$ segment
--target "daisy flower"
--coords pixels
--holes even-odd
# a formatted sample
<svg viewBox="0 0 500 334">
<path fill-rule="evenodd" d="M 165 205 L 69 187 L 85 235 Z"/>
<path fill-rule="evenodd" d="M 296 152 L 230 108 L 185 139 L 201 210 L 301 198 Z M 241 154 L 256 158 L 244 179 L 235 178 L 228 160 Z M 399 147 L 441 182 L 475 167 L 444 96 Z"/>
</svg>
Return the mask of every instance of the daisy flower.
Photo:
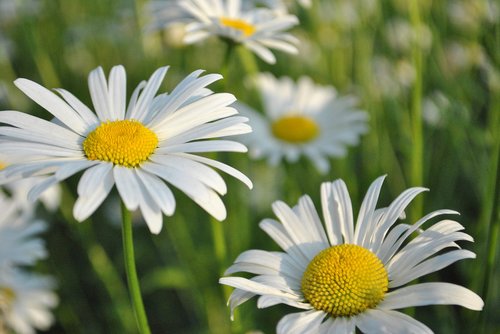
<svg viewBox="0 0 500 334">
<path fill-rule="evenodd" d="M 285 31 L 299 23 L 296 16 L 280 12 L 267 8 L 251 6 L 248 2 L 243 5 L 241 0 L 183 0 L 174 5 L 170 2 L 165 3 L 165 8 L 174 6 L 176 10 L 174 16 L 170 11 L 160 10 L 156 13 L 152 13 L 152 23 L 149 31 L 159 27 L 166 27 L 178 21 L 186 22 L 186 33 L 184 39 L 185 44 L 193 44 L 214 35 L 243 45 L 251 50 L 265 61 L 272 64 L 276 62 L 275 55 L 268 49 L 275 49 L 293 54 L 298 52 L 296 47 L 298 40 Z M 153 8 L 158 8 L 157 2 Z M 179 13 L 178 7 L 183 9 Z"/>
<path fill-rule="evenodd" d="M 58 302 L 57 295 L 53 292 L 54 286 L 53 280 L 49 277 L 28 273 L 22 272 L 18 270 L 5 270 L 0 273 L 0 332 L 3 326 L 12 330 L 16 333 L 23 334 L 35 334 L 39 330 L 46 330 L 53 324 L 54 318 L 51 309 L 57 306 Z"/>
<path fill-rule="evenodd" d="M 17 202 L 16 199 L 9 198 L 0 191 L 0 212 L 3 212 L 0 216 L 0 268 L 16 265 L 33 265 L 38 259 L 45 258 L 47 254 L 43 240 L 34 237 L 46 229 L 46 224 L 41 220 L 30 221 L 31 211 L 27 214 L 24 208 L 24 203 Z"/>
<path fill-rule="evenodd" d="M 225 164 L 193 153 L 227 151 L 246 152 L 246 146 L 234 141 L 213 139 L 217 137 L 237 135 L 251 131 L 245 117 L 237 116 L 238 112 L 229 105 L 235 101 L 235 97 L 227 93 L 214 93 L 205 86 L 222 78 L 218 73 L 200 76 L 203 71 L 199 70 L 190 74 L 169 94 L 155 95 L 167 71 L 167 67 L 158 68 L 147 81 L 141 82 L 133 92 L 127 107 L 126 102 L 126 72 L 121 65 L 112 68 L 107 82 L 102 68 L 94 69 L 89 76 L 89 87 L 95 113 L 69 92 L 63 89 L 56 89 L 61 97 L 32 81 L 18 78 L 15 83 L 24 93 L 54 116 L 55 120 L 51 122 L 17 111 L 0 111 L 0 122 L 9 125 L 0 127 L 0 153 L 15 157 L 15 162 L 0 172 L 0 181 L 18 176 L 27 177 L 38 175 L 49 176 L 30 190 L 28 197 L 32 201 L 51 186 L 79 172 L 84 171 L 78 184 L 78 197 L 73 209 L 74 218 L 81 221 L 89 217 L 106 198 L 115 184 L 119 194 L 127 209 L 131 211 L 139 208 L 152 233 L 159 233 L 162 227 L 162 214 L 172 215 L 175 208 L 175 199 L 167 183 L 179 189 L 215 218 L 222 221 L 226 216 L 226 209 L 219 196 L 226 193 L 226 184 L 220 175 L 208 166 L 217 168 L 235 177 L 251 187 L 251 181 L 239 171 Z"/>
<path fill-rule="evenodd" d="M 364 199 L 355 226 L 350 198 L 345 183 L 341 180 L 323 183 L 321 187 L 321 197 L 324 226 L 310 198 L 306 195 L 299 200 L 298 205 L 292 208 L 279 201 L 273 203 L 273 210 L 279 220 L 265 219 L 259 225 L 285 252 L 271 252 L 260 250 L 249 250 L 240 255 L 226 273 L 245 272 L 257 275 L 249 279 L 238 277 L 225 277 L 220 279 L 220 283 L 235 287 L 229 301 L 232 310 L 255 295 L 259 295 L 257 307 L 263 308 L 282 303 L 303 310 L 285 316 L 278 322 L 277 333 L 354 333 L 356 328 L 366 333 L 433 333 L 428 327 L 409 316 L 395 310 L 408 307 L 436 304 L 455 304 L 474 310 L 482 310 L 483 300 L 470 290 L 458 285 L 439 282 L 405 285 L 418 278 L 441 269 L 461 259 L 475 258 L 475 254 L 458 246 L 456 242 L 462 240 L 473 241 L 470 236 L 462 232 L 463 226 L 454 221 L 444 219 L 422 231 L 422 225 L 432 218 L 445 214 L 458 214 L 450 210 L 438 210 L 430 213 L 412 224 L 396 224 L 397 219 L 404 216 L 405 207 L 426 188 L 410 188 L 397 197 L 388 207 L 375 209 L 384 177 L 379 177 L 370 187 Z M 415 239 L 408 238 L 417 232 Z"/>
<path fill-rule="evenodd" d="M 322 86 L 315 84 L 309 77 L 302 77 L 296 83 L 287 77 L 277 79 L 272 75 L 267 73 L 258 75 L 255 82 L 262 98 L 264 115 L 243 104 L 238 105 L 241 113 L 249 117 L 254 132 L 241 138 L 249 146 L 250 154 L 255 158 L 266 158 L 271 166 L 276 166 L 283 158 L 290 162 L 296 162 L 302 154 L 310 159 L 321 173 L 326 173 L 330 167 L 328 157 L 341 157 L 346 155 L 346 146 L 358 144 L 359 136 L 367 131 L 367 113 L 356 108 L 356 99 L 350 96 L 338 97 L 334 88 L 330 86 Z"/>
</svg>

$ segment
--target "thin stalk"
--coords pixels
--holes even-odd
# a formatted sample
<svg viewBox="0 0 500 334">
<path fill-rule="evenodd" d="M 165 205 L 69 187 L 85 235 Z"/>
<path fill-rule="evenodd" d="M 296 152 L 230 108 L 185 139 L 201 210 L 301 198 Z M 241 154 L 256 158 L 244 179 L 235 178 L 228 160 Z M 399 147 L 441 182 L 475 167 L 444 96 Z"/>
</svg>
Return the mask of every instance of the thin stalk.
<svg viewBox="0 0 500 334">
<path fill-rule="evenodd" d="M 500 135 L 500 115 L 498 112 L 500 105 L 500 94 L 493 94 L 493 101 L 490 108 L 489 123 L 490 127 L 489 134 L 493 143 L 493 149 L 490 162 L 488 179 L 485 196 L 483 201 L 484 203 L 482 215 L 481 224 L 487 224 L 488 227 L 487 232 L 486 253 L 484 265 L 484 274 L 481 294 L 486 304 L 490 301 L 491 284 L 494 280 L 495 266 L 499 247 L 498 242 L 500 231 Z M 483 311 L 480 315 L 479 325 L 483 333 L 488 333 L 487 322 L 487 317 L 489 312 Z"/>
<path fill-rule="evenodd" d="M 107 254 L 105 250 L 100 244 L 95 241 L 95 235 L 92 229 L 93 228 L 92 217 L 88 218 L 86 222 L 82 224 L 76 221 L 72 213 L 72 209 L 74 205 L 75 200 L 73 195 L 65 183 L 61 183 L 62 195 L 62 201 L 59 207 L 59 211 L 64 221 L 77 228 L 81 233 L 75 233 L 75 237 L 79 240 L 88 251 L 88 258 L 96 274 L 104 285 L 112 301 L 116 314 L 124 328 L 128 328 L 132 323 L 132 312 L 128 306 L 126 306 L 127 294 L 126 288 L 121 279 L 112 261 Z"/>
<path fill-rule="evenodd" d="M 222 225 L 223 223 L 213 218 L 210 219 L 211 225 L 212 235 L 214 251 L 217 262 L 218 268 L 218 272 L 222 275 L 225 269 L 224 268 L 227 258 L 227 247 L 224 229 Z"/>
<path fill-rule="evenodd" d="M 151 334 L 142 298 L 136 270 L 133 240 L 132 219 L 131 214 L 125 206 L 123 202 L 121 202 L 122 220 L 122 231 L 124 254 L 125 266 L 129 290 L 130 295 L 138 327 L 141 334 Z"/>
<path fill-rule="evenodd" d="M 419 34 L 421 22 L 421 18 L 419 6 L 419 0 L 412 0 L 410 3 L 410 17 L 415 34 L 416 40 L 413 41 L 412 59 L 415 72 L 415 81 L 413 87 L 411 106 L 411 135 L 412 139 L 410 165 L 409 176 L 411 186 L 423 186 L 423 136 L 422 113 L 423 68 L 423 54 L 420 45 L 420 38 Z M 413 205 L 413 209 L 410 213 L 410 222 L 414 222 L 422 215 L 423 209 L 423 199 L 420 197 L 415 199 Z"/>
</svg>

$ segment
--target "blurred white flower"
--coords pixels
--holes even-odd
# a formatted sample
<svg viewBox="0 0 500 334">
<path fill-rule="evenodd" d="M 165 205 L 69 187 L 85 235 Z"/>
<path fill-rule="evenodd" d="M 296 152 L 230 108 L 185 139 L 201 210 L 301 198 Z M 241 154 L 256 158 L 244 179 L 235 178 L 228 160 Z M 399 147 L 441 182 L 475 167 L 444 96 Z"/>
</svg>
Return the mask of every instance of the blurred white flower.
<svg viewBox="0 0 500 334">
<path fill-rule="evenodd" d="M 422 116 L 426 123 L 432 126 L 436 127 L 442 125 L 445 114 L 449 109 L 451 104 L 449 100 L 446 95 L 439 91 L 435 91 L 423 99 L 422 112 Z"/>
<path fill-rule="evenodd" d="M 476 66 L 483 66 L 487 64 L 488 60 L 482 45 L 475 42 L 467 42 L 451 41 L 444 45 L 444 50 L 442 62 L 442 66 L 443 70 L 452 75 L 466 71 Z"/>
<path fill-rule="evenodd" d="M 39 220 L 33 220 L 31 212 L 24 211 L 24 202 L 19 203 L 16 199 L 11 198 L 0 192 L 0 227 L 0 269 L 8 266 L 21 265 L 33 265 L 37 260 L 47 257 L 44 241 L 36 236 L 46 230 L 46 224 Z"/>
<path fill-rule="evenodd" d="M 321 21 L 327 23 L 333 23 L 338 28 L 348 30 L 353 28 L 368 20 L 371 16 L 375 15 L 378 4 L 377 0 L 339 0 L 335 1 L 322 1 L 318 2 L 317 10 L 317 14 Z"/>
<path fill-rule="evenodd" d="M 485 22 L 495 24 L 499 22 L 500 18 L 500 6 L 497 1 L 485 0 L 452 0 L 448 2 L 447 11 L 451 22 L 457 27 L 465 31 L 478 31 Z"/>
<path fill-rule="evenodd" d="M 432 33 L 429 27 L 423 24 L 417 27 L 413 27 L 406 19 L 396 18 L 387 22 L 384 29 L 385 33 L 385 37 L 390 47 L 399 52 L 407 52 L 411 51 L 412 47 L 416 45 L 423 50 L 427 51 L 431 48 L 432 42 Z"/>
<path fill-rule="evenodd" d="M 45 180 L 47 177 L 39 176 L 35 176 L 26 178 L 22 178 L 19 176 L 8 178 L 4 175 L 0 179 L 0 183 L 5 190 L 10 194 L 10 196 L 17 205 L 22 208 L 26 215 L 32 215 L 36 207 L 35 203 L 28 200 L 28 193 L 35 185 Z M 50 211 L 55 211 L 59 207 L 61 199 L 61 188 L 59 184 L 55 184 L 47 189 L 41 194 L 39 199 L 46 209 Z M 1 170 L 16 162 L 16 160 L 4 154 L 0 153 L 0 170 Z"/>
<path fill-rule="evenodd" d="M 7 269 L 5 270 L 0 270 L 0 330 L 2 330 L 2 326 L 12 330 L 18 334 L 35 334 L 37 330 L 46 330 L 54 323 L 54 317 L 51 310 L 58 305 L 58 297 L 53 291 L 55 285 L 53 280 L 49 277 L 31 273 L 24 272 L 17 269 Z"/>
<path fill-rule="evenodd" d="M 293 54 L 298 52 L 297 48 L 298 40 L 286 31 L 297 24 L 298 20 L 296 16 L 283 13 L 266 8 L 244 5 L 238 0 L 183 0 L 174 5 L 170 3 L 165 4 L 176 8 L 173 15 L 167 8 L 165 15 L 163 10 L 159 10 L 155 13 L 151 13 L 153 23 L 146 29 L 150 31 L 169 26 L 177 22 L 186 23 L 184 40 L 185 44 L 193 44 L 214 35 L 243 45 L 251 50 L 268 63 L 276 63 L 275 55 L 268 49 L 275 49 Z"/>
<path fill-rule="evenodd" d="M 239 108 L 242 114 L 248 116 L 254 132 L 241 137 L 241 140 L 249 146 L 250 154 L 256 158 L 266 158 L 271 165 L 277 165 L 283 158 L 290 162 L 296 162 L 302 154 L 310 159 L 321 173 L 325 173 L 330 169 L 329 157 L 344 157 L 347 153 L 347 146 L 356 145 L 359 140 L 359 136 L 368 130 L 367 120 L 368 116 L 366 112 L 360 110 L 356 107 L 357 101 L 353 96 L 338 97 L 334 87 L 317 85 L 309 77 L 302 77 L 296 83 L 286 76 L 278 80 L 270 74 L 261 74 L 256 79 L 255 84 L 261 95 L 264 115 L 240 103 Z"/>
<path fill-rule="evenodd" d="M 0 0 L 0 25 L 12 23 L 12 22 L 17 20 L 20 16 L 25 15 L 30 15 L 34 14 L 39 11 L 41 2 L 36 0 Z"/>
<path fill-rule="evenodd" d="M 372 62 L 372 69 L 375 82 L 372 86 L 376 94 L 384 97 L 393 98 L 406 94 L 413 83 L 415 78 L 415 70 L 411 62 L 405 59 L 395 60 L 391 60 L 382 56 L 374 56 Z"/>
</svg>

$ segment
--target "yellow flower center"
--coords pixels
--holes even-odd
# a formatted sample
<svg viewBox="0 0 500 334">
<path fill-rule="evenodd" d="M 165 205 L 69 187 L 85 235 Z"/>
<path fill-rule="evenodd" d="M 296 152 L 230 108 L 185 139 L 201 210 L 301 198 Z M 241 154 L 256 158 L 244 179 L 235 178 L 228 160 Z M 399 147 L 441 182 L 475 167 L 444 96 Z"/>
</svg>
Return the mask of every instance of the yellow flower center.
<svg viewBox="0 0 500 334">
<path fill-rule="evenodd" d="M 137 121 L 133 120 L 121 120 L 117 121 L 107 122 L 103 123 L 88 135 L 83 144 L 83 149 L 88 160 L 98 160 L 111 162 L 117 165 L 128 167 L 136 167 L 149 158 L 159 143 L 156 134 Z"/>
<path fill-rule="evenodd" d="M 244 37 L 248 37 L 254 34 L 256 28 L 252 25 L 240 19 L 233 19 L 225 17 L 221 17 L 223 18 L 220 18 L 220 24 L 227 27 L 232 28 L 239 31 L 243 34 Z"/>
<path fill-rule="evenodd" d="M 0 309 L 7 307 L 12 304 L 16 297 L 16 293 L 13 289 L 8 287 L 0 286 Z"/>
<path fill-rule="evenodd" d="M 7 167 L 7 164 L 6 164 L 1 161 L 0 162 L 0 170 L 5 169 L 3 168 Z"/>
<path fill-rule="evenodd" d="M 295 115 L 297 116 L 286 116 L 277 120 L 272 124 L 271 129 L 274 136 L 282 140 L 293 143 L 302 143 L 310 141 L 316 137 L 319 133 L 319 127 L 314 120 L 308 117 Z"/>
<path fill-rule="evenodd" d="M 305 298 L 315 309 L 324 311 L 335 317 L 347 317 L 356 315 L 368 309 L 373 308 L 383 299 L 388 287 L 388 275 L 381 261 L 370 251 L 360 246 L 348 244 L 344 244 L 325 249 L 317 255 L 309 264 L 302 277 L 301 286 Z"/>
</svg>

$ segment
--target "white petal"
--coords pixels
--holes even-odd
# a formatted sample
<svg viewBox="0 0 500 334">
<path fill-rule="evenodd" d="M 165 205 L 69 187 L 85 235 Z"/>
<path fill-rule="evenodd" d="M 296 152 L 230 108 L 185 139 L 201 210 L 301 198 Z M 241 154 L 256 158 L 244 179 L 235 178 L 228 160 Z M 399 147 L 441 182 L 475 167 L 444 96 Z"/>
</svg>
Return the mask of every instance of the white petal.
<svg viewBox="0 0 500 334">
<path fill-rule="evenodd" d="M 385 179 L 385 175 L 377 178 L 370 186 L 364 198 L 359 211 L 357 220 L 356 224 L 355 239 L 356 244 L 367 248 L 371 237 L 375 227 L 373 215 L 376 207 L 382 185 Z"/>
<path fill-rule="evenodd" d="M 289 314 L 284 317 L 278 322 L 277 329 L 277 334 L 294 334 L 317 333 L 317 332 L 322 321 L 327 314 L 323 311 L 312 310 L 308 311 Z"/>
<path fill-rule="evenodd" d="M 81 135 L 85 133 L 87 126 L 80 116 L 63 100 L 55 94 L 42 86 L 32 81 L 21 78 L 14 81 L 15 85 L 34 101 L 48 111 L 68 127 L 72 130 Z"/>
<path fill-rule="evenodd" d="M 147 82 L 145 87 L 137 101 L 133 109 L 129 115 L 130 119 L 135 119 L 144 123 L 144 121 L 148 115 L 147 114 L 150 109 L 154 96 L 158 90 L 166 74 L 168 67 L 161 67 L 154 72 L 151 76 Z"/>
<path fill-rule="evenodd" d="M 31 189 L 28 194 L 28 200 L 32 202 L 35 202 L 42 194 L 44 192 L 52 186 L 58 183 L 60 181 L 55 177 L 49 177 L 38 183 L 34 186 Z"/>
<path fill-rule="evenodd" d="M 200 99 L 185 105 L 179 109 L 172 110 L 168 110 L 162 112 L 160 109 L 158 116 L 154 120 L 147 124 L 161 139 L 173 137 L 187 131 L 191 131 L 194 127 L 223 118 L 237 114 L 235 108 L 227 107 L 237 99 L 233 95 L 228 93 L 217 93 Z M 174 97 L 170 96 L 168 103 Z"/>
<path fill-rule="evenodd" d="M 150 157 L 150 160 L 164 166 L 167 166 L 178 170 L 203 183 L 207 186 L 213 189 L 222 195 L 226 194 L 227 190 L 226 184 L 220 175 L 212 169 L 198 162 L 180 156 L 170 155 L 158 155 L 156 154 Z"/>
<path fill-rule="evenodd" d="M 120 196 L 128 210 L 133 211 L 137 209 L 139 205 L 140 200 L 140 196 L 137 192 L 139 185 L 132 169 L 126 167 L 118 166 L 114 166 L 113 170 L 113 174 L 117 189 L 120 195 Z"/>
<path fill-rule="evenodd" d="M 424 261 L 410 268 L 405 268 L 405 275 L 397 275 L 397 277 L 391 278 L 391 281 L 389 285 L 390 288 L 395 288 L 401 286 L 410 282 L 417 278 L 421 277 L 430 273 L 435 272 L 457 261 L 468 258 L 474 258 L 476 257 L 474 253 L 470 251 L 459 249 L 461 250 L 456 250 L 445 253 Z"/>
<path fill-rule="evenodd" d="M 266 62 L 270 64 L 275 64 L 276 62 L 276 58 L 272 52 L 266 47 L 254 41 L 247 41 L 243 44 L 246 46 L 250 49 L 257 54 L 257 56 Z"/>
<path fill-rule="evenodd" d="M 121 65 L 112 67 L 109 77 L 109 88 L 110 112 L 112 116 L 112 120 L 123 120 L 125 115 L 126 101 L 126 75 L 124 67 Z"/>
<path fill-rule="evenodd" d="M 110 100 L 109 100 L 107 83 L 102 67 L 99 67 L 90 72 L 88 79 L 88 84 L 91 97 L 94 107 L 100 121 L 114 120 L 111 110 Z"/>
<path fill-rule="evenodd" d="M 347 317 L 338 317 L 336 318 L 329 318 L 324 322 L 321 325 L 318 332 L 322 334 L 355 334 L 355 318 Z"/>
<path fill-rule="evenodd" d="M 219 283 L 222 284 L 231 286 L 235 288 L 262 295 L 270 295 L 283 297 L 292 299 L 293 300 L 297 300 L 297 296 L 288 292 L 284 292 L 277 288 L 260 283 L 245 278 L 239 277 L 224 277 L 219 279 Z"/>
<path fill-rule="evenodd" d="M 163 217 L 161 209 L 159 205 L 153 199 L 151 194 L 141 182 L 138 176 L 136 176 L 137 183 L 139 184 L 138 190 L 140 193 L 139 206 L 143 217 L 150 230 L 151 233 L 155 234 L 159 234 L 162 228 L 163 221 Z"/>
<path fill-rule="evenodd" d="M 344 238 L 344 243 L 354 243 L 354 230 L 351 200 L 345 184 L 342 180 L 337 180 L 332 182 L 330 188 L 331 196 L 328 200 L 332 202 L 330 205 L 329 209 L 333 210 L 328 213 L 332 220 L 326 223 L 338 225 L 341 233 Z M 329 235 L 333 233 L 337 227 L 329 226 L 327 224 L 326 229 L 331 231 Z M 329 240 L 332 244 L 333 240 Z"/>
<path fill-rule="evenodd" d="M 147 82 L 143 79 L 137 86 L 134 90 L 129 101 L 129 102 L 125 116 L 125 119 L 130 119 L 131 117 L 130 118 L 131 113 L 135 110 L 135 107 L 137 103 L 138 97 L 143 88 L 146 86 Z"/>
<path fill-rule="evenodd" d="M 161 124 L 163 121 L 170 113 L 179 108 L 194 94 L 199 90 L 204 87 L 222 78 L 221 74 L 208 74 L 203 77 L 188 81 L 187 80 L 185 84 L 181 83 L 171 92 L 171 97 L 166 105 L 160 110 L 155 118 L 152 122 L 155 124 Z M 194 71 L 198 74 L 202 72 L 199 71 Z"/>
<path fill-rule="evenodd" d="M 79 196 L 73 208 L 73 214 L 76 220 L 82 221 L 88 218 L 95 211 L 108 195 L 114 184 L 112 169 L 100 168 L 93 173 L 92 178 L 92 183 L 98 184 L 99 186 L 94 188 L 94 191 L 90 191 L 87 196 Z M 83 180 L 83 175 L 78 185 L 79 189 L 81 184 Z"/>
<path fill-rule="evenodd" d="M 192 142 L 181 144 L 161 147 L 157 149 L 155 153 L 161 154 L 182 152 L 183 153 L 194 153 L 217 152 L 240 152 L 244 153 L 247 152 L 247 148 L 242 144 L 238 142 L 226 140 L 209 140 L 207 141 L 202 141 Z"/>
<path fill-rule="evenodd" d="M 78 184 L 77 191 L 78 195 L 86 197 L 89 196 L 102 186 L 102 180 L 107 178 L 113 167 L 112 163 L 101 163 L 93 167 L 86 170 L 83 174 Z"/>
<path fill-rule="evenodd" d="M 451 210 L 436 210 L 426 215 L 408 228 L 406 232 L 396 241 L 392 241 L 389 237 L 393 232 L 399 225 L 393 228 L 389 234 L 388 238 L 385 239 L 382 246 L 376 254 L 381 260 L 385 265 L 389 261 L 391 257 L 395 254 L 402 244 L 412 233 L 416 231 L 427 221 L 439 215 L 446 214 L 458 214 L 458 212 Z"/>
<path fill-rule="evenodd" d="M 383 220 L 374 232 L 374 236 L 373 241 L 369 248 L 374 252 L 377 253 L 382 243 L 385 236 L 390 228 L 403 213 L 405 209 L 412 200 L 419 194 L 429 189 L 418 187 L 408 189 L 402 193 L 392 202 L 388 208 Z"/>
<path fill-rule="evenodd" d="M 310 304 L 289 299 L 289 298 L 280 297 L 267 295 L 263 295 L 258 298 L 257 305 L 258 308 L 265 308 L 281 304 L 289 305 L 290 306 L 301 309 L 308 310 L 312 309 L 312 306 Z"/>
<path fill-rule="evenodd" d="M 92 111 L 84 104 L 77 98 L 71 93 L 63 89 L 55 89 L 64 99 L 80 116 L 85 123 L 90 127 L 98 123 L 98 120 L 95 113 Z"/>
<path fill-rule="evenodd" d="M 236 178 L 245 184 L 248 188 L 252 189 L 253 187 L 252 181 L 246 176 L 242 173 L 236 169 L 230 166 L 215 160 L 210 159 L 205 157 L 189 154 L 179 153 L 179 155 L 184 156 L 192 160 L 200 162 L 218 169 Z"/>
<path fill-rule="evenodd" d="M 428 305 L 459 305 L 469 309 L 478 311 L 482 310 L 484 303 L 482 299 L 476 294 L 467 288 L 457 285 L 449 283 L 420 283 L 395 290 L 386 294 L 383 301 L 377 307 L 381 309 L 398 309 L 408 307 Z"/>
<path fill-rule="evenodd" d="M 40 141 L 44 143 L 52 143 L 60 146 L 77 150 L 81 148 L 80 142 L 82 137 L 69 130 L 68 130 L 63 127 L 31 115 L 14 111 L 0 111 L 0 122 L 12 125 L 27 132 L 30 135 L 38 135 L 36 140 L 32 139 L 27 139 L 31 141 Z"/>
<path fill-rule="evenodd" d="M 312 233 L 308 226 L 310 222 L 304 222 L 297 216 L 293 210 L 289 208 L 286 204 L 280 201 L 277 201 L 272 204 L 273 211 L 283 225 L 289 237 L 301 251 L 305 254 L 307 259 L 312 260 L 321 250 L 326 249 L 328 245 L 318 234 Z"/>
<path fill-rule="evenodd" d="M 181 190 L 206 211 L 219 221 L 226 219 L 226 210 L 224 205 L 219 196 L 213 191 L 208 188 L 198 181 L 187 177 L 185 173 L 182 173 L 177 170 L 149 162 L 143 164 L 142 168 L 148 172 L 156 175 L 170 183 Z"/>
<path fill-rule="evenodd" d="M 135 170 L 141 181 L 151 194 L 151 196 L 162 210 L 165 215 L 170 216 L 174 213 L 176 204 L 174 196 L 172 192 L 168 186 L 161 179 L 154 175 L 143 171 L 140 169 Z"/>
<path fill-rule="evenodd" d="M 356 326 L 360 328 L 361 331 L 365 333 L 382 334 L 391 334 L 395 333 L 402 334 L 433 334 L 432 330 L 420 322 L 402 313 L 395 311 L 372 309 L 364 312 L 356 316 Z"/>
</svg>

